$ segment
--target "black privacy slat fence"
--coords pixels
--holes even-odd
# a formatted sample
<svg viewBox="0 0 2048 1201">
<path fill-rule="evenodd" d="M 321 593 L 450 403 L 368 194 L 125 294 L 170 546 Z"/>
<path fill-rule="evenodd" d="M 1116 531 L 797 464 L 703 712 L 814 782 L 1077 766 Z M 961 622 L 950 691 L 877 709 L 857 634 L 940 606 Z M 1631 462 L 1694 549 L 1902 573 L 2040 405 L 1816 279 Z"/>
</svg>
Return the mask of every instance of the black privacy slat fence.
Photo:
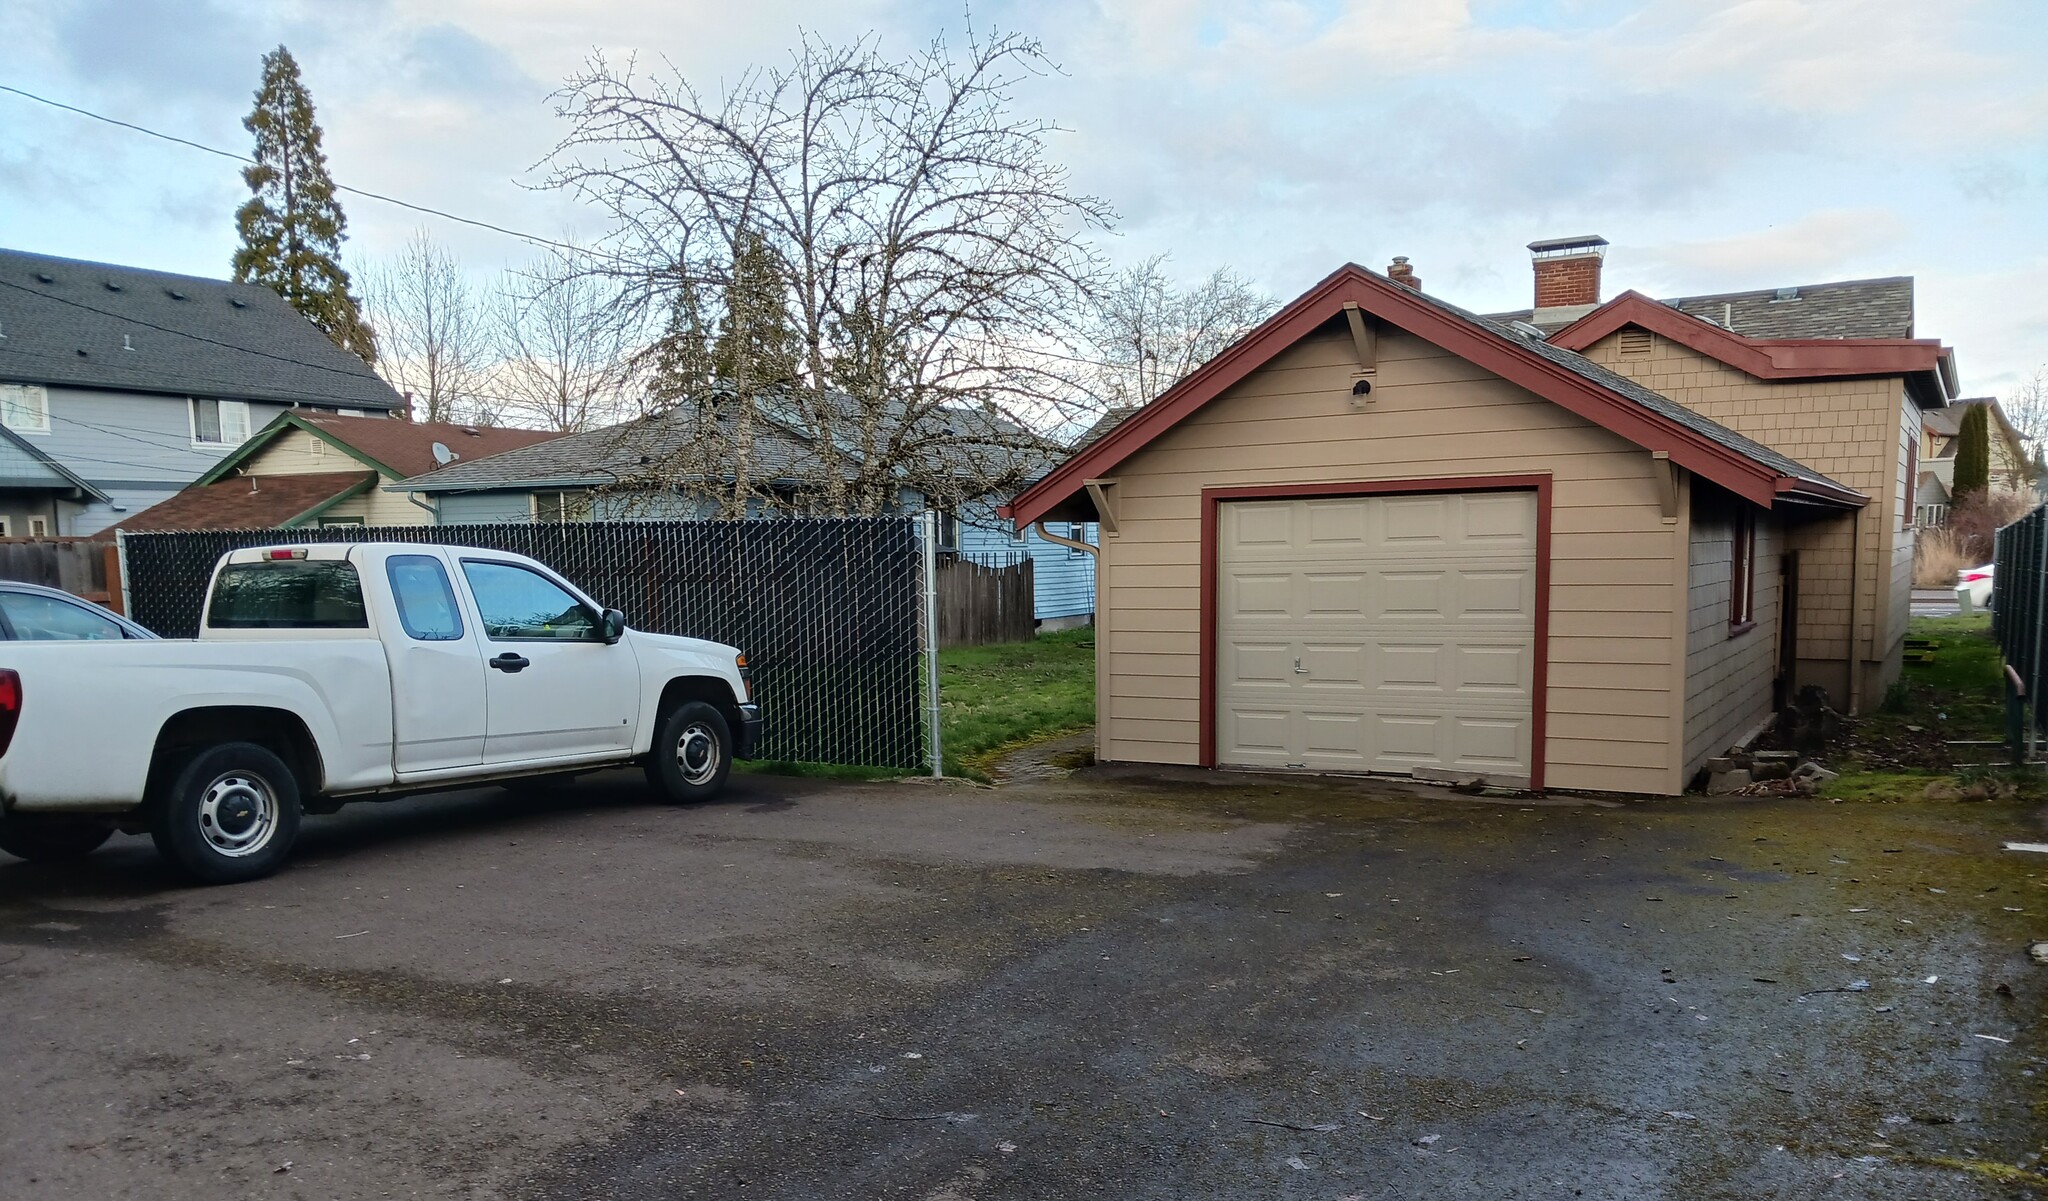
<svg viewBox="0 0 2048 1201">
<path fill-rule="evenodd" d="M 920 707 L 922 549 L 916 517 L 675 522 L 600 522 L 142 533 L 123 535 L 129 616 L 164 637 L 195 637 L 211 569 L 220 555 L 243 547 L 321 542 L 385 541 L 469 546 L 520 553 L 548 565 L 604 604 L 622 609 L 635 629 L 711 639 L 747 652 L 767 718 L 761 758 L 913 769 L 926 761 Z"/>
<path fill-rule="evenodd" d="M 2005 662 L 2021 675 L 2037 724 L 2048 717 L 2048 707 L 2042 700 L 2048 687 L 2048 646 L 2044 646 L 2044 621 L 2048 621 L 2048 507 L 2036 507 L 2029 515 L 1997 531 L 1994 556 L 1993 629 Z"/>
</svg>

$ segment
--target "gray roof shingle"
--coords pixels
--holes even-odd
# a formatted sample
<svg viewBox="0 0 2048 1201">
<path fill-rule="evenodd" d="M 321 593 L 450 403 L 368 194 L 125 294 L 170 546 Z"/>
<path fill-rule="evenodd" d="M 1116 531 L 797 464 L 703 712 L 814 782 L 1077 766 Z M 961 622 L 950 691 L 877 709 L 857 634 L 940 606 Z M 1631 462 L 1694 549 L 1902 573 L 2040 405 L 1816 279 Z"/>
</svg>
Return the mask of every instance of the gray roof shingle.
<svg viewBox="0 0 2048 1201">
<path fill-rule="evenodd" d="M 275 293 L 261 286 L 0 249 L 0 380 L 116 390 L 384 410 L 400 407 L 402 398 L 357 357 L 340 348 Z"/>
<path fill-rule="evenodd" d="M 1663 299 L 1659 302 L 1751 338 L 1911 338 L 1914 324 L 1913 277 L 1894 277 Z M 1532 321 L 1535 311 L 1527 309 L 1485 315 L 1493 322 Z M 1562 318 L 1541 323 L 1548 334 L 1571 322 Z M 1793 298 L 1779 299 L 1780 291 L 1791 293 Z"/>
</svg>

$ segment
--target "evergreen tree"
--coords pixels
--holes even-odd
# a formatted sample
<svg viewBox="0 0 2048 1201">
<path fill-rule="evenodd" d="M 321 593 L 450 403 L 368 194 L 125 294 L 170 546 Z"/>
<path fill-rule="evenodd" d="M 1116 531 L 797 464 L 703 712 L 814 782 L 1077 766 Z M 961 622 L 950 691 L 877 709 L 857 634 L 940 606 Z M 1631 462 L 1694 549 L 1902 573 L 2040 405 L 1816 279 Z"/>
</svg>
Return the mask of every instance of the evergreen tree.
<svg viewBox="0 0 2048 1201">
<path fill-rule="evenodd" d="M 235 214 L 242 242 L 233 259 L 235 281 L 260 283 L 272 288 L 343 348 L 372 363 L 376 358 L 374 334 L 363 318 L 348 275 L 338 261 L 346 224 L 327 166 L 310 96 L 301 80 L 298 66 L 285 46 L 263 56 L 263 79 L 245 126 L 255 137 L 254 164 L 242 172 L 253 195 Z"/>
<path fill-rule="evenodd" d="M 686 277 L 669 297 L 669 314 L 662 333 L 646 352 L 644 361 L 648 374 L 647 396 L 651 408 L 660 412 L 692 398 L 708 386 L 715 375 L 707 325 L 696 287 Z"/>
<path fill-rule="evenodd" d="M 725 316 L 711 350 L 712 370 L 719 379 L 748 395 L 792 387 L 797 383 L 801 341 L 790 317 L 785 281 L 772 248 L 757 231 L 743 230 L 735 241 L 731 274 L 724 290 Z"/>
<path fill-rule="evenodd" d="M 1987 405 L 1977 404 L 1966 407 L 1960 423 L 1950 503 L 1960 505 L 1970 494 L 1982 494 L 1989 484 L 1989 433 Z"/>
</svg>

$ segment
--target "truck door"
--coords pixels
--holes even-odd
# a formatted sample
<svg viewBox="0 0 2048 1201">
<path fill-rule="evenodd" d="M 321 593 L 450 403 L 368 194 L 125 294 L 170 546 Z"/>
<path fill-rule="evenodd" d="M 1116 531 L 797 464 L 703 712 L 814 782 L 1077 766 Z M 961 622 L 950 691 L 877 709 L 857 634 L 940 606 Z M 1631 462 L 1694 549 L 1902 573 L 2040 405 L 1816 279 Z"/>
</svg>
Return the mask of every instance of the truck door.
<svg viewBox="0 0 2048 1201">
<path fill-rule="evenodd" d="M 475 767 L 483 762 L 486 727 L 485 670 L 482 637 L 464 619 L 443 557 L 432 553 L 407 553 L 388 556 L 384 564 L 399 631 L 385 639 L 391 674 L 394 724 L 394 770 L 401 779 L 418 773 Z"/>
<path fill-rule="evenodd" d="M 606 645 L 596 613 L 552 579 L 525 565 L 467 557 L 461 563 L 482 626 L 487 719 L 483 758 L 489 765 L 629 753 L 638 706 L 638 665 L 629 644 Z"/>
</svg>

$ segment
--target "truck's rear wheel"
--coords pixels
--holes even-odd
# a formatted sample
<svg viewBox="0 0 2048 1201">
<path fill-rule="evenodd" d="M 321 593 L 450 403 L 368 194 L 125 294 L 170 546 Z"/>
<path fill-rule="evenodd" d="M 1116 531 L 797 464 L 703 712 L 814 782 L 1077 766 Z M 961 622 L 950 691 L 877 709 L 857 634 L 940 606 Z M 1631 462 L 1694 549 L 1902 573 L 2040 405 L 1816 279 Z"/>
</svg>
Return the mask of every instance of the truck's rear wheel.
<svg viewBox="0 0 2048 1201">
<path fill-rule="evenodd" d="M 731 770 L 733 741 L 728 721 L 718 707 L 702 701 L 683 702 L 665 715 L 656 731 L 645 766 L 649 786 L 671 803 L 692 803 L 710 799 L 721 793 Z"/>
<path fill-rule="evenodd" d="M 0 850 L 31 862 L 63 862 L 83 858 L 104 844 L 115 833 L 112 823 L 107 820 L 53 815 L 14 813 L 0 819 Z"/>
<path fill-rule="evenodd" d="M 156 803 L 151 835 L 161 855 L 203 883 L 216 884 L 253 880 L 277 871 L 287 857 L 300 828 L 301 808 L 297 781 L 283 761 L 271 751 L 253 743 L 222 744 L 200 752 L 184 763 Z"/>
</svg>

